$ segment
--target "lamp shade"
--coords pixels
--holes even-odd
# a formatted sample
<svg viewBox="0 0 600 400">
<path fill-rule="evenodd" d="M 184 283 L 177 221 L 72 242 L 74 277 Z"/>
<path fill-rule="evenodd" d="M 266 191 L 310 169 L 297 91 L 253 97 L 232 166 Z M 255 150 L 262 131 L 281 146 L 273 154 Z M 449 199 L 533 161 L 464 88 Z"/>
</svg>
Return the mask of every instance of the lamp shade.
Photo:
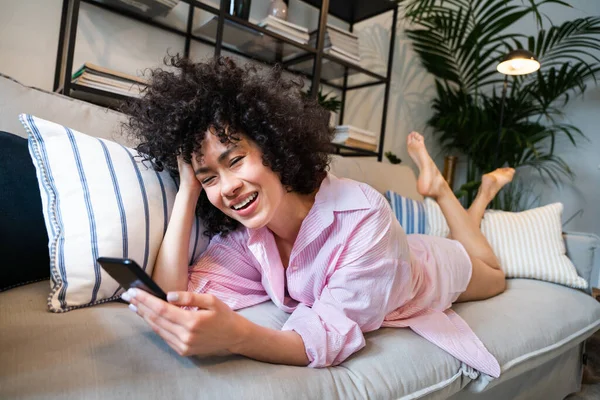
<svg viewBox="0 0 600 400">
<path fill-rule="evenodd" d="M 537 71 L 540 67 L 540 63 L 531 52 L 521 49 L 517 49 L 508 53 L 498 65 L 497 68 L 498 72 L 508 75 L 522 75 L 531 73 Z"/>
</svg>

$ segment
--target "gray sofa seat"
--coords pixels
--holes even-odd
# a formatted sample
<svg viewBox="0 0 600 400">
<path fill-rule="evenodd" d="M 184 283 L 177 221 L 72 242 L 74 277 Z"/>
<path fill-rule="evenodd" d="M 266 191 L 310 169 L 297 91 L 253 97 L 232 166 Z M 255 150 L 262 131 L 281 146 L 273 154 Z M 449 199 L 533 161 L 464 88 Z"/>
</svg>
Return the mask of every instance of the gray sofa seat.
<svg viewBox="0 0 600 400">
<path fill-rule="evenodd" d="M 582 292 L 559 285 L 540 281 L 524 279 L 508 279 L 507 290 L 501 295 L 484 301 L 485 306 L 481 307 L 479 302 L 455 304 L 453 308 L 472 328 L 488 349 L 498 360 L 501 367 L 501 376 L 497 379 L 482 375 L 468 386 L 468 390 L 477 392 L 497 385 L 534 368 L 561 354 L 579 343 L 600 328 L 600 304 L 592 297 Z"/>
<path fill-rule="evenodd" d="M 487 380 L 446 353 L 407 329 L 386 328 L 367 334 L 367 346 L 340 366 L 327 369 L 315 369 L 267 364 L 237 356 L 206 358 L 182 358 L 173 351 L 123 304 L 115 302 L 62 314 L 47 313 L 48 281 L 43 281 L 0 293 L 0 392 L 4 398 L 16 399 L 147 398 L 265 399 L 300 398 L 312 399 L 415 398 L 444 399 L 463 389 L 478 391 L 485 387 Z M 573 346 L 600 326 L 600 305 L 590 297 L 561 286 L 538 281 L 517 279 L 508 281 L 508 291 L 490 300 L 456 305 L 455 310 L 465 319 L 500 362 L 503 375 L 490 386 L 533 368 Z M 259 324 L 279 329 L 289 316 L 268 302 L 240 311 L 243 315 Z M 559 330 L 551 328 L 557 315 L 562 315 L 564 320 Z"/>
</svg>

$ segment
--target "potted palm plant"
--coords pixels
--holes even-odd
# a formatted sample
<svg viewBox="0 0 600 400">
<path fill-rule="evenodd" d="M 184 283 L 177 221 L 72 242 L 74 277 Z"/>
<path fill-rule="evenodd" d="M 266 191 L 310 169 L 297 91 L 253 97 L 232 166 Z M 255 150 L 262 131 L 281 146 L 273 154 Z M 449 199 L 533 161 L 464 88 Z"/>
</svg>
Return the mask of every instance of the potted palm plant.
<svg viewBox="0 0 600 400">
<path fill-rule="evenodd" d="M 471 204 L 483 173 L 492 169 L 496 153 L 500 165 L 535 168 L 542 177 L 558 184 L 562 178 L 574 176 L 571 169 L 555 152 L 555 142 L 563 134 L 573 145 L 584 136 L 579 128 L 562 121 L 564 107 L 569 101 L 585 92 L 587 82 L 595 82 L 600 69 L 600 17 L 579 18 L 556 26 L 544 27 L 541 9 L 551 3 L 563 7 L 571 7 L 562 0 L 525 0 L 521 3 L 507 0 L 401 0 L 405 11 L 405 17 L 415 25 L 406 32 L 424 67 L 435 77 L 437 95 L 433 101 L 433 115 L 428 122 L 439 139 L 443 149 L 449 152 L 458 150 L 468 157 L 467 182 L 457 193 L 467 207 Z M 504 77 L 494 69 L 505 54 L 515 49 L 526 49 L 533 53 L 543 66 L 537 73 L 511 78 L 505 105 L 499 152 L 496 148 L 501 105 L 499 90 Z M 536 36 L 527 36 L 516 31 L 514 24 L 526 17 L 534 17 L 539 30 Z M 495 202 L 495 208 L 514 209 L 519 206 L 514 199 L 522 197 L 507 195 Z"/>
</svg>

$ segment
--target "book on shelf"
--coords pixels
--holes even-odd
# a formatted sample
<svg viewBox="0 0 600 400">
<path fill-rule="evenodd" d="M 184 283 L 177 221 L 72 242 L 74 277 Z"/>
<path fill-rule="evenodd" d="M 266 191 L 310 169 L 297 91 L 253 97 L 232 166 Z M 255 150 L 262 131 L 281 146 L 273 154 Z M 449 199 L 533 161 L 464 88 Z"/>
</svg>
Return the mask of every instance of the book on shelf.
<svg viewBox="0 0 600 400">
<path fill-rule="evenodd" d="M 103 3 L 114 6 L 134 12 L 150 18 L 167 15 L 179 2 L 179 0 L 99 0 Z"/>
<path fill-rule="evenodd" d="M 356 65 L 360 65 L 360 57 L 358 37 L 352 33 L 344 31 L 331 25 L 327 25 L 324 40 L 324 53 L 329 54 L 349 63 Z M 316 47 L 317 32 L 315 30 L 311 35 L 309 42 L 309 46 Z"/>
<path fill-rule="evenodd" d="M 72 82 L 79 85 L 125 96 L 139 97 L 146 83 L 144 79 L 117 71 L 89 63 L 84 63 L 72 76 Z"/>
<path fill-rule="evenodd" d="M 308 44 L 308 38 L 305 38 L 288 32 L 284 30 L 279 29 L 278 27 L 266 26 L 265 27 L 266 31 L 267 30 L 278 34 L 301 44 Z"/>
<path fill-rule="evenodd" d="M 99 66 L 93 63 L 85 62 L 72 76 L 73 79 L 77 77 L 86 71 L 92 72 L 99 75 L 105 75 L 116 78 L 128 81 L 134 81 L 143 84 L 147 84 L 147 81 L 143 78 L 128 74 L 108 68 Z"/>
<path fill-rule="evenodd" d="M 258 23 L 257 25 L 271 31 L 303 44 L 307 44 L 310 40 L 310 36 L 308 32 L 308 29 L 302 26 L 294 24 L 276 17 L 269 15 Z"/>
<path fill-rule="evenodd" d="M 257 25 L 262 26 L 270 25 L 274 26 L 278 26 L 287 28 L 293 31 L 296 31 L 300 33 L 304 33 L 308 35 L 309 31 L 306 27 L 296 24 L 294 24 L 286 20 L 270 15 L 260 21 Z"/>
<path fill-rule="evenodd" d="M 336 47 L 332 46 L 333 47 L 327 47 L 323 49 L 323 52 L 334 56 L 342 59 L 348 62 L 358 65 L 360 65 L 360 60 L 361 59 L 356 56 L 350 54 Z"/>
<path fill-rule="evenodd" d="M 339 125 L 335 127 L 335 131 L 338 132 L 351 132 L 360 133 L 367 136 L 374 138 L 377 138 L 377 134 L 374 132 L 364 129 L 359 128 L 352 125 Z"/>
<path fill-rule="evenodd" d="M 355 139 L 349 138 L 343 143 L 343 144 L 350 147 L 361 148 L 359 149 L 367 150 L 375 152 L 377 151 L 377 144 L 366 143 Z"/>
<path fill-rule="evenodd" d="M 349 125 L 341 125 L 334 128 L 335 136 L 334 142 L 343 144 L 347 144 L 349 139 L 352 143 L 358 143 L 358 144 L 367 146 L 370 150 L 373 146 L 377 147 L 379 139 L 374 132 L 362 129 Z M 361 147 L 359 146 L 353 146 L 356 147 Z"/>
</svg>

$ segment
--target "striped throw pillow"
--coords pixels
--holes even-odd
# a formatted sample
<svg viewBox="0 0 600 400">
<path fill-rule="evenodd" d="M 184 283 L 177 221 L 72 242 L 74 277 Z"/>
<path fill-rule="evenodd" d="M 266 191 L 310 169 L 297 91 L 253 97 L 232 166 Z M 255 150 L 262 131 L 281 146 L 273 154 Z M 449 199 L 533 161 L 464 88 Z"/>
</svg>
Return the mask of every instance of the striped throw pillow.
<svg viewBox="0 0 600 400">
<path fill-rule="evenodd" d="M 28 134 L 29 150 L 36 169 L 46 227 L 49 239 L 51 290 L 48 300 L 48 308 L 54 312 L 62 312 L 118 299 L 123 290 L 96 262 L 98 256 L 132 258 L 150 275 L 167 226 L 177 190 L 175 182 L 166 171 L 158 173 L 142 162 L 135 151 L 119 144 L 80 133 L 63 126 L 22 113 L 19 117 Z M 190 243 L 190 260 L 198 256 L 207 246 L 208 240 L 202 233 L 202 222 L 195 220 Z"/>
<path fill-rule="evenodd" d="M 575 288 L 584 289 L 588 287 L 586 280 L 578 276 L 575 266 L 566 255 L 566 249 L 563 238 L 561 221 L 563 206 L 560 202 L 520 212 L 508 212 L 492 210 L 486 212 L 481 224 L 481 229 L 496 254 L 507 277 L 512 278 L 526 278 L 537 279 L 556 283 Z"/>
<path fill-rule="evenodd" d="M 408 234 L 426 234 L 426 214 L 424 206 L 422 202 L 402 196 L 392 191 L 387 191 L 386 196 L 390 202 L 392 209 L 404 231 Z"/>
<path fill-rule="evenodd" d="M 450 233 L 450 230 L 445 218 L 440 207 L 436 201 L 432 198 L 426 197 L 424 200 L 425 211 L 427 215 L 427 219 L 426 234 L 429 235 L 443 237 L 448 237 Z"/>
</svg>

